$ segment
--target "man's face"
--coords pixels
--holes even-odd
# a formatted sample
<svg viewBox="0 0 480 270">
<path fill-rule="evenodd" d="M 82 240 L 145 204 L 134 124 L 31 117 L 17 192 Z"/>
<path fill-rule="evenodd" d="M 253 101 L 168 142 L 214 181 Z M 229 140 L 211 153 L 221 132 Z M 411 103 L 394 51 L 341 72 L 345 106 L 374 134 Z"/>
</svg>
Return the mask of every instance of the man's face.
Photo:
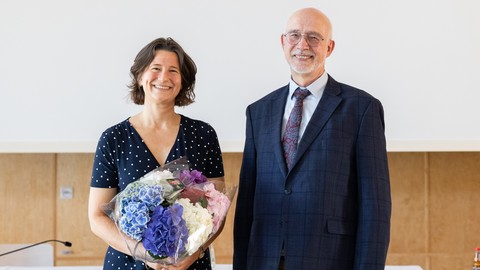
<svg viewBox="0 0 480 270">
<path fill-rule="evenodd" d="M 300 77 L 308 80 L 317 78 L 321 76 L 325 69 L 325 60 L 330 55 L 333 50 L 334 44 L 331 38 L 331 28 L 328 19 L 316 13 L 303 12 L 292 15 L 287 25 L 285 33 L 287 35 L 282 35 L 282 44 L 285 57 L 290 66 L 293 78 Z M 292 36 L 298 40 L 297 44 L 292 43 Z M 320 38 L 320 42 L 313 42 L 316 38 Z"/>
</svg>

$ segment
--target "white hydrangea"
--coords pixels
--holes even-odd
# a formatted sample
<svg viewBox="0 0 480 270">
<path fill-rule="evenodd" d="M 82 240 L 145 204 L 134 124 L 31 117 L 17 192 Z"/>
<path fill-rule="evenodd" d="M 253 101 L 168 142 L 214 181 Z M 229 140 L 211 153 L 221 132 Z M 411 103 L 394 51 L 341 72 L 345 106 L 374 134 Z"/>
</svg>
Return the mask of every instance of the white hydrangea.
<svg viewBox="0 0 480 270">
<path fill-rule="evenodd" d="M 181 198 L 183 199 L 178 199 L 176 203 L 178 203 L 183 206 L 183 213 L 182 217 L 186 222 L 189 234 L 188 240 L 186 245 L 186 249 L 189 255 L 190 255 L 197 251 L 200 247 L 203 244 L 207 241 L 213 229 L 213 220 L 211 215 L 206 208 L 204 208 L 199 204 L 192 204 L 188 198 Z"/>
<path fill-rule="evenodd" d="M 143 177 L 143 180 L 148 181 L 159 181 L 169 179 L 173 179 L 174 177 L 172 172 L 168 170 L 156 170 L 149 173 Z"/>
<path fill-rule="evenodd" d="M 167 170 L 156 170 L 147 174 L 140 179 L 140 181 L 148 183 L 150 185 L 158 185 L 163 187 L 164 196 L 168 196 L 173 191 L 173 187 L 169 184 L 167 180 L 170 179 L 174 179 L 173 173 L 171 171 Z"/>
</svg>

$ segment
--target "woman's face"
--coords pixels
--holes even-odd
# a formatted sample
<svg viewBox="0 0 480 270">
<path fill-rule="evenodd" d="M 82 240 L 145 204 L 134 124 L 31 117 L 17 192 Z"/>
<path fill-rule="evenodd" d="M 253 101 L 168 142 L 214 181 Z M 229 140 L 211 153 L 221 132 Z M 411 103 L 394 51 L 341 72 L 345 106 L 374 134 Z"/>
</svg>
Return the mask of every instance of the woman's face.
<svg viewBox="0 0 480 270">
<path fill-rule="evenodd" d="M 165 103 L 175 103 L 175 99 L 181 88 L 181 76 L 179 62 L 176 53 L 164 50 L 156 50 L 154 59 L 144 71 L 139 81 L 140 85 L 142 86 L 145 93 L 145 103 L 152 103 L 156 104 Z"/>
</svg>

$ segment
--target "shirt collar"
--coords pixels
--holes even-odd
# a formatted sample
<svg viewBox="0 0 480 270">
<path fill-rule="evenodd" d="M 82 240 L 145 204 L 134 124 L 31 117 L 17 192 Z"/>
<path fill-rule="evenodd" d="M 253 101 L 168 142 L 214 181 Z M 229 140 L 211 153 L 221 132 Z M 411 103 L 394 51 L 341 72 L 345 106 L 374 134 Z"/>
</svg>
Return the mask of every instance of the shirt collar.
<svg viewBox="0 0 480 270">
<path fill-rule="evenodd" d="M 294 82 L 292 78 L 290 78 L 289 87 L 289 96 L 292 100 L 294 91 L 299 87 L 302 88 L 307 88 L 316 99 L 317 97 L 317 99 L 321 97 L 326 86 L 328 80 L 328 76 L 327 72 L 324 72 L 319 78 L 306 87 L 301 87 L 295 82 Z"/>
</svg>

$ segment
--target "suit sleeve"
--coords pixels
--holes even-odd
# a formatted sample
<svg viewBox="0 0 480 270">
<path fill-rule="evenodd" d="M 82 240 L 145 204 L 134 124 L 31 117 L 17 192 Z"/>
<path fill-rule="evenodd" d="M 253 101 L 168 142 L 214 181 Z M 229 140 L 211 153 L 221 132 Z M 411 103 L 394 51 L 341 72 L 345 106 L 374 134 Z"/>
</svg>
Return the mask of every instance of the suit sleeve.
<svg viewBox="0 0 480 270">
<path fill-rule="evenodd" d="M 385 135 L 384 132 L 384 115 L 382 106 L 379 100 L 373 99 L 368 106 L 362 118 L 358 134 L 356 150 L 358 181 L 359 214 L 358 221 L 356 245 L 355 262 L 354 270 L 363 270 L 370 269 L 383 270 L 385 263 L 389 242 L 390 236 L 391 198 Z"/>
<path fill-rule="evenodd" d="M 247 265 L 248 249 L 253 218 L 253 205 L 255 192 L 256 174 L 256 151 L 254 139 L 250 107 L 248 107 L 246 113 L 246 136 L 241 169 L 240 174 L 239 185 L 234 222 L 234 245 L 233 268 L 235 270 L 247 270 Z"/>
</svg>

